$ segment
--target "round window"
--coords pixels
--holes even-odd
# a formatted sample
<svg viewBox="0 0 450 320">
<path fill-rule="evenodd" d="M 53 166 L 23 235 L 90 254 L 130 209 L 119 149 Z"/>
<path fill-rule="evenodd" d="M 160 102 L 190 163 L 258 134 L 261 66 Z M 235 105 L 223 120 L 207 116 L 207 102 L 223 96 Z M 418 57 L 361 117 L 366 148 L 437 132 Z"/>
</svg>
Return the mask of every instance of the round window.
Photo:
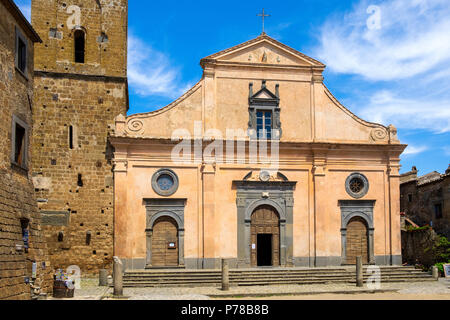
<svg viewBox="0 0 450 320">
<path fill-rule="evenodd" d="M 158 194 L 162 196 L 168 196 L 172 195 L 177 191 L 178 187 L 178 178 L 174 171 L 167 169 L 161 169 L 154 174 L 152 180 L 152 186 L 154 191 Z"/>
<path fill-rule="evenodd" d="M 368 193 L 369 187 L 369 183 L 367 178 L 363 175 L 359 173 L 354 173 L 348 177 L 346 183 L 346 189 L 348 194 L 354 198 L 358 199 L 363 197 Z"/>
<path fill-rule="evenodd" d="M 364 187 L 364 183 L 362 179 L 358 178 L 353 178 L 350 182 L 350 189 L 353 193 L 358 194 L 362 191 Z"/>
<path fill-rule="evenodd" d="M 168 191 L 173 188 L 174 184 L 174 180 L 173 179 L 170 175 L 166 174 L 162 174 L 157 180 L 157 183 L 159 188 L 164 191 Z"/>
</svg>

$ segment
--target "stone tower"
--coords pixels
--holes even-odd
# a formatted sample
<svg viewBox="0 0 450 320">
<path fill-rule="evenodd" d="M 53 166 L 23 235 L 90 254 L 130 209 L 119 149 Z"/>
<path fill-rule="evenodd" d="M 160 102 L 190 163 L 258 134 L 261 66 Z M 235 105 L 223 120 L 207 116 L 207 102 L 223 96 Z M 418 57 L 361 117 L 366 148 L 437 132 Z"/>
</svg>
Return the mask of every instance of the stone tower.
<svg viewBox="0 0 450 320">
<path fill-rule="evenodd" d="M 32 0 L 32 24 L 44 42 L 35 45 L 35 70 L 33 122 L 33 178 L 52 265 L 56 268 L 65 268 L 71 265 L 78 265 L 83 273 L 95 273 L 98 268 L 109 267 L 113 253 L 113 180 L 111 156 L 112 150 L 108 142 L 108 137 L 116 116 L 128 112 L 127 61 L 127 27 L 128 5 L 127 0 Z"/>
</svg>

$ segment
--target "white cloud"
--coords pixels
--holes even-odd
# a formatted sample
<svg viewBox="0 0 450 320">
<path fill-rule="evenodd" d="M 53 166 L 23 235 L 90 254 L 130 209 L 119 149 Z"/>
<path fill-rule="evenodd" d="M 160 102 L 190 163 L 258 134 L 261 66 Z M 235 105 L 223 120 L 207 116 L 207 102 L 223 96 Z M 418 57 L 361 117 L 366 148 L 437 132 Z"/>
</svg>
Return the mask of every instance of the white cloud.
<svg viewBox="0 0 450 320">
<path fill-rule="evenodd" d="M 399 128 L 414 129 L 423 129 L 438 133 L 450 132 L 450 101 L 442 100 L 414 99 L 400 98 L 390 91 L 378 91 L 369 100 L 366 107 L 363 107 L 359 113 L 364 118 L 374 122 L 382 123 L 386 125 L 393 124 Z"/>
<path fill-rule="evenodd" d="M 175 98 L 184 92 L 188 85 L 180 83 L 180 76 L 178 68 L 174 67 L 167 56 L 148 45 L 134 35 L 130 34 L 128 38 L 128 79 L 131 89 L 135 91 L 138 95 L 145 96 L 157 95 L 171 98 Z"/>
<path fill-rule="evenodd" d="M 403 156 L 412 155 L 420 154 L 421 153 L 428 150 L 428 147 L 424 146 L 417 146 L 409 145 L 406 149 L 403 154 Z"/>
<path fill-rule="evenodd" d="M 379 28 L 370 28 L 375 12 L 368 9 L 375 1 L 361 0 L 349 13 L 340 17 L 335 16 L 326 21 L 320 32 L 320 44 L 315 50 L 315 54 L 326 63 L 332 72 L 355 75 L 358 80 L 363 80 L 360 85 L 365 85 L 365 95 L 355 95 L 351 98 L 356 112 L 366 119 L 387 125 L 392 123 L 400 129 L 423 129 L 436 133 L 450 132 L 450 18 L 450 7 L 447 0 L 394 0 L 376 1 L 380 13 Z"/>
<path fill-rule="evenodd" d="M 382 2 L 379 6 L 381 15 L 380 28 L 368 28 L 367 21 L 372 15 L 367 13 L 367 8 L 373 3 L 363 0 L 355 7 L 353 12 L 340 19 L 334 18 L 326 22 L 320 32 L 320 45 L 316 50 L 316 55 L 326 63 L 333 71 L 360 75 L 370 80 L 390 80 L 408 78 L 425 72 L 442 65 L 444 63 L 448 66 L 450 62 L 450 20 L 450 7 L 447 0 L 435 0 L 431 1 L 423 0 L 390 0 Z"/>
</svg>

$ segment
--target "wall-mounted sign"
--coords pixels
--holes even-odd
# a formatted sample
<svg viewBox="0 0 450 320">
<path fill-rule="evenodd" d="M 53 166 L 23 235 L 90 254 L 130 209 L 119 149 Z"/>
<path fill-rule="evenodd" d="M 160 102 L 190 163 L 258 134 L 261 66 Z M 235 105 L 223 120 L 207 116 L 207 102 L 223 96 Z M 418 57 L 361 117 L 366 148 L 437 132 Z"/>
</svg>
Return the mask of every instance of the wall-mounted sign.
<svg viewBox="0 0 450 320">
<path fill-rule="evenodd" d="M 450 278 L 450 264 L 445 264 L 444 266 L 443 264 L 444 273 L 446 278 Z"/>
<path fill-rule="evenodd" d="M 252 244 L 252 250 L 255 250 L 256 248 L 256 244 Z"/>
</svg>

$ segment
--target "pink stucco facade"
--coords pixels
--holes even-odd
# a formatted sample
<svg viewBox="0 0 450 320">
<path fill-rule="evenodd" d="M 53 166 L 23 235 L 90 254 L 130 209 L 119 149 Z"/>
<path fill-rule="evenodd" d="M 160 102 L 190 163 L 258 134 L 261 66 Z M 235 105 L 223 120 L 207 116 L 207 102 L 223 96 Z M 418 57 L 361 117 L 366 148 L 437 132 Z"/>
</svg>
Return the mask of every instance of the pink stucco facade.
<svg viewBox="0 0 450 320">
<path fill-rule="evenodd" d="M 230 258 L 234 267 L 249 267 L 252 242 L 249 238 L 250 223 L 248 210 L 259 204 L 272 205 L 280 218 L 282 266 L 310 266 L 339 265 L 345 263 L 346 241 L 345 219 L 360 214 L 366 219 L 369 250 L 369 262 L 384 265 L 401 263 L 399 188 L 399 158 L 406 146 L 398 142 L 396 128 L 367 122 L 358 118 L 336 100 L 323 83 L 323 64 L 288 47 L 263 34 L 258 38 L 203 59 L 201 63 L 204 72 L 200 81 L 184 95 L 168 106 L 155 112 L 116 118 L 115 131 L 110 140 L 115 149 L 114 161 L 115 199 L 115 254 L 126 262 L 127 268 L 139 269 L 152 266 L 152 238 L 155 219 L 170 211 L 171 205 L 182 202 L 184 206 L 173 214 L 178 225 L 179 266 L 187 268 L 219 268 L 220 258 Z M 249 94 L 250 82 L 255 95 L 264 86 L 279 98 L 281 134 L 277 165 L 250 161 Z M 245 146 L 244 161 L 221 161 L 217 150 L 211 157 L 174 159 L 174 152 L 181 142 L 171 139 L 183 133 L 190 133 L 192 145 L 207 154 L 210 148 L 210 136 L 228 146 L 234 145 L 234 159 L 238 159 L 238 143 Z M 152 183 L 155 173 L 167 168 L 176 174 L 178 185 L 175 194 L 161 195 Z M 369 181 L 363 197 L 356 198 L 348 192 L 346 181 L 354 172 L 362 175 Z M 227 130 L 246 133 L 241 139 L 225 140 Z M 270 177 L 263 181 L 259 178 L 261 171 L 267 171 Z M 260 101 L 271 97 L 261 91 Z"/>
</svg>

